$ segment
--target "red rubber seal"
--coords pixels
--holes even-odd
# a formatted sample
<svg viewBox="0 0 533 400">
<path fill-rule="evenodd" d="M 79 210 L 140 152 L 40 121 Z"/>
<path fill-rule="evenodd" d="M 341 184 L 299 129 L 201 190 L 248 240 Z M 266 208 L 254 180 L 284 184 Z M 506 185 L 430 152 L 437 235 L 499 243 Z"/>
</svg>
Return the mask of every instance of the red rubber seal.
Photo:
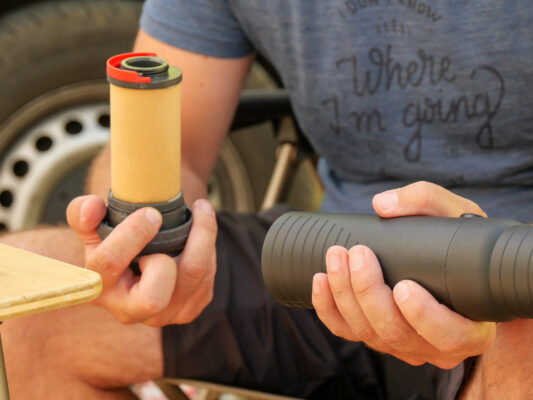
<svg viewBox="0 0 533 400">
<path fill-rule="evenodd" d="M 147 76 L 143 76 L 139 74 L 135 71 L 131 71 L 120 68 L 122 60 L 132 57 L 143 56 L 156 56 L 155 53 L 133 53 L 125 53 L 117 55 L 112 57 L 107 60 L 107 68 L 106 68 L 108 77 L 118 81 L 134 83 L 151 83 L 152 78 Z"/>
</svg>

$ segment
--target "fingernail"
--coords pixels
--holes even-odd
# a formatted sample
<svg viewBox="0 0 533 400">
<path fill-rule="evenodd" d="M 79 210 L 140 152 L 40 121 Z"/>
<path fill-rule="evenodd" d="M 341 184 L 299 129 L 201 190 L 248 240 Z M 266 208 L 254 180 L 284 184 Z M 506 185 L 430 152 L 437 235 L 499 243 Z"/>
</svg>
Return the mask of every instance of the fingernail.
<svg viewBox="0 0 533 400">
<path fill-rule="evenodd" d="M 405 302 L 409 296 L 409 287 L 408 283 L 404 282 L 399 282 L 394 289 L 393 294 L 395 299 L 399 302 Z"/>
<path fill-rule="evenodd" d="M 151 223 L 155 225 L 159 225 L 162 221 L 162 217 L 160 213 L 156 209 L 149 207 L 148 207 L 145 212 L 145 216 L 147 220 Z"/>
<path fill-rule="evenodd" d="M 364 249 L 360 246 L 355 246 L 351 252 L 349 260 L 349 266 L 351 271 L 356 272 L 360 271 L 363 267 L 365 262 L 365 254 Z"/>
<path fill-rule="evenodd" d="M 393 208 L 397 205 L 398 201 L 398 197 L 396 192 L 392 190 L 391 191 L 387 191 L 377 195 L 376 199 L 378 203 L 379 207 L 381 211 L 387 211 Z"/>
<path fill-rule="evenodd" d="M 319 294 L 320 290 L 319 283 L 318 284 L 319 278 L 319 274 L 315 274 L 313 277 L 312 290 L 314 295 Z"/>
<path fill-rule="evenodd" d="M 213 216 L 215 215 L 214 210 L 210 203 L 207 200 L 201 199 L 196 201 L 201 210 L 206 214 Z"/>
<path fill-rule="evenodd" d="M 337 271 L 341 268 L 342 262 L 342 254 L 339 253 L 334 251 L 330 251 L 328 254 L 328 269 L 333 272 Z"/>
<path fill-rule="evenodd" d="M 89 216 L 88 209 L 88 204 L 89 204 L 88 200 L 86 200 L 81 204 L 80 211 L 80 223 L 82 223 L 82 224 L 87 222 Z"/>
</svg>

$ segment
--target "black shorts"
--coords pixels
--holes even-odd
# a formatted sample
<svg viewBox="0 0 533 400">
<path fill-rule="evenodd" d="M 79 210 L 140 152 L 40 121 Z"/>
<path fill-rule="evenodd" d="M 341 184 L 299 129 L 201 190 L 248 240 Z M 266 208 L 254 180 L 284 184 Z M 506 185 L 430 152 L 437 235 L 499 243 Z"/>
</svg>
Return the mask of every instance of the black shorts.
<svg viewBox="0 0 533 400">
<path fill-rule="evenodd" d="M 218 213 L 219 233 L 217 243 L 217 271 L 213 301 L 195 321 L 186 325 L 173 325 L 163 328 L 163 351 L 166 377 L 195 379 L 303 398 L 330 399 L 454 399 L 469 375 L 471 359 L 451 370 L 442 370 L 430 365 L 413 367 L 390 356 L 376 353 L 361 343 L 348 342 L 331 334 L 312 310 L 292 309 L 280 305 L 271 298 L 264 285 L 261 272 L 260 257 L 263 239 L 270 224 L 285 210 L 277 208 L 257 216 L 225 212 Z"/>
</svg>

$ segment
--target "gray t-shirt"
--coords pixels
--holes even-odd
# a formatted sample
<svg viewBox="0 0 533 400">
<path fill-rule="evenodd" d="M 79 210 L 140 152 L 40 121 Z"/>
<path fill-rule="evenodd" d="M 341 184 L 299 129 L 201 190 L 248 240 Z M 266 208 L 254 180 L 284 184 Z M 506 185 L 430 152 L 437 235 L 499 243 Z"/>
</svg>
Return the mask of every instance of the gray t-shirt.
<svg viewBox="0 0 533 400">
<path fill-rule="evenodd" d="M 323 207 L 325 211 L 352 212 L 372 212 L 370 200 L 375 193 L 419 180 L 435 182 L 477 202 L 492 216 L 503 216 L 529 222 L 533 219 L 533 4 L 524 0 L 474 0 L 468 1 L 396 0 L 147 0 L 140 26 L 152 36 L 180 48 L 217 57 L 241 57 L 257 49 L 273 63 L 287 88 L 300 125 L 321 158 L 319 171 L 326 189 Z"/>
</svg>

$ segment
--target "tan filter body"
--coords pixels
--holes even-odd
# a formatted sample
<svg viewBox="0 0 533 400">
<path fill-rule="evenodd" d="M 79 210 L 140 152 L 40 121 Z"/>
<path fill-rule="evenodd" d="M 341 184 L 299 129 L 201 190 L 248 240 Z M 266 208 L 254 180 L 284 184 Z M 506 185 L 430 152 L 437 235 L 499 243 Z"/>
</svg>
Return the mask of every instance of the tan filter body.
<svg viewBox="0 0 533 400">
<path fill-rule="evenodd" d="M 165 88 L 147 90 L 126 88 L 111 84 L 110 89 L 111 119 L 111 188 L 114 198 L 131 203 L 150 203 L 165 202 L 177 196 L 180 192 L 180 161 L 181 129 L 180 84 Z"/>
</svg>

